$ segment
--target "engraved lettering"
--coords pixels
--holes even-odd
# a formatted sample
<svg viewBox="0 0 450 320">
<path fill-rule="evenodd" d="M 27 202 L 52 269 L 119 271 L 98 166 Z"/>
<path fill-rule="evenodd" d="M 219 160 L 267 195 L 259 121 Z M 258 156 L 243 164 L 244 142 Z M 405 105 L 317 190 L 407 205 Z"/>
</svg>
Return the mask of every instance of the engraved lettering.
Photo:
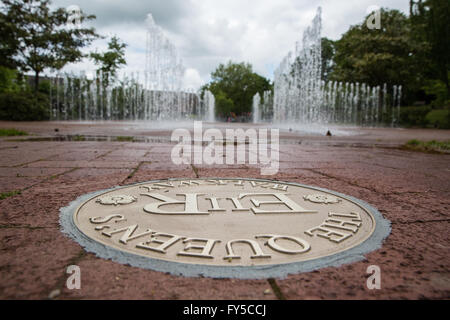
<svg viewBox="0 0 450 320">
<path fill-rule="evenodd" d="M 324 232 L 322 233 L 317 233 L 317 236 L 327 239 L 333 242 L 339 243 L 348 238 L 352 236 L 351 234 L 344 233 L 332 230 L 329 229 L 329 228 L 321 226 L 315 227 L 310 229 L 304 232 L 310 236 L 314 236 L 313 232 L 318 231 Z"/>
<path fill-rule="evenodd" d="M 206 199 L 211 201 L 212 209 L 208 209 L 208 211 L 226 211 L 226 210 L 222 208 L 221 209 L 217 200 L 221 198 L 211 197 L 207 197 Z"/>
<path fill-rule="evenodd" d="M 154 251 L 161 253 L 166 253 L 166 249 L 168 248 L 183 238 L 183 237 L 171 234 L 157 232 L 157 233 L 152 234 L 151 238 L 149 240 L 136 245 L 137 249 L 138 248 Z M 159 236 L 164 237 L 168 237 L 170 238 L 164 241 L 157 238 L 155 238 Z M 155 247 L 149 245 L 153 243 L 160 244 L 159 246 Z"/>
<path fill-rule="evenodd" d="M 176 215 L 194 214 L 203 215 L 208 215 L 208 212 L 199 211 L 197 197 L 202 194 L 193 193 L 179 194 L 176 195 L 180 196 L 186 196 L 184 201 L 177 200 L 164 195 L 153 193 L 146 193 L 140 195 L 151 197 L 158 200 L 162 201 L 162 203 L 154 203 L 148 204 L 144 207 L 144 211 L 155 214 Z M 162 206 L 169 205 L 173 205 L 176 204 L 180 204 L 185 206 L 184 211 L 176 211 L 174 212 L 162 210 L 159 208 Z"/>
<path fill-rule="evenodd" d="M 299 254 L 303 253 L 308 252 L 311 248 L 310 244 L 306 241 L 298 237 L 289 236 L 273 235 L 259 235 L 255 237 L 258 238 L 270 238 L 266 243 L 270 248 L 281 253 L 290 254 Z M 287 249 L 282 247 L 278 244 L 275 242 L 279 239 L 283 239 L 292 241 L 300 245 L 303 248 L 300 250 L 293 250 Z"/>
<path fill-rule="evenodd" d="M 302 207 L 292 200 L 285 194 L 279 193 L 243 193 L 245 194 L 240 194 L 239 199 L 241 199 L 247 196 L 272 196 L 278 199 L 278 201 L 262 201 L 251 199 L 251 201 L 257 208 L 264 204 L 282 204 L 288 207 L 291 210 L 264 210 L 256 208 L 250 208 L 255 214 L 266 213 L 316 213 L 316 210 L 309 210 Z"/>
<path fill-rule="evenodd" d="M 117 223 L 117 222 L 126 220 L 124 216 L 120 214 L 113 214 L 103 217 L 92 217 L 88 220 L 92 223 L 95 224 L 100 224 L 108 222 L 114 218 L 118 218 L 113 222 Z"/>
<path fill-rule="evenodd" d="M 103 225 L 105 226 L 99 226 L 95 227 L 96 232 L 97 231 L 100 231 L 108 228 L 112 228 L 108 225 Z"/>
<path fill-rule="evenodd" d="M 147 189 L 148 192 L 153 191 L 164 189 L 165 188 L 161 186 L 157 186 L 155 183 L 154 185 L 150 185 L 140 186 L 140 188 L 144 188 Z"/>
<path fill-rule="evenodd" d="M 268 182 L 264 182 L 250 181 L 251 186 L 254 187 L 262 187 L 267 186 Z"/>
<path fill-rule="evenodd" d="M 244 186 L 244 181 L 242 180 L 236 180 L 234 186 Z"/>
<path fill-rule="evenodd" d="M 287 191 L 288 189 L 288 185 L 287 185 L 273 184 L 275 185 L 267 186 L 261 186 L 264 188 L 270 188 L 274 190 Z"/>
<path fill-rule="evenodd" d="M 346 221 L 338 219 L 331 218 L 326 220 L 325 219 L 325 223 L 321 225 L 325 227 L 330 227 L 343 230 L 350 231 L 354 233 L 356 233 L 358 229 L 361 225 L 362 224 L 358 222 Z M 349 226 L 346 225 L 351 225 Z"/>
<path fill-rule="evenodd" d="M 213 185 L 227 185 L 228 182 L 227 182 L 223 180 L 207 180 L 207 182 L 211 183 Z"/>
<path fill-rule="evenodd" d="M 233 203 L 235 207 L 235 208 L 231 210 L 233 211 L 246 211 L 251 209 L 245 208 L 243 207 L 238 198 L 231 197 L 233 198 L 227 198 L 227 200 L 231 200 Z"/>
<path fill-rule="evenodd" d="M 331 217 L 335 216 L 340 217 L 349 218 L 353 221 L 357 221 L 360 222 L 362 221 L 359 213 L 353 212 L 352 212 L 349 214 L 339 213 L 329 212 L 329 216 Z"/>
<path fill-rule="evenodd" d="M 191 181 L 181 181 L 179 185 L 179 187 L 186 186 L 184 185 L 190 186 L 197 185 L 197 186 L 201 184 L 200 182 L 193 180 L 189 180 Z"/>
<path fill-rule="evenodd" d="M 244 243 L 249 244 L 251 248 L 254 254 L 254 255 L 251 256 L 251 259 L 262 258 L 271 258 L 271 256 L 263 253 L 263 252 L 259 244 L 259 243 L 254 240 L 244 239 L 237 239 L 229 241 L 226 245 L 227 255 L 227 256 L 224 257 L 225 260 L 230 259 L 240 259 L 241 257 L 235 254 L 232 248 L 232 244 L 237 243 Z"/>
<path fill-rule="evenodd" d="M 214 258 L 211 254 L 212 251 L 214 246 L 217 242 L 222 242 L 219 240 L 210 239 L 194 238 L 188 238 L 183 241 L 183 243 L 188 243 L 185 248 L 181 251 L 177 253 L 177 255 L 184 256 L 188 256 L 195 257 L 212 259 Z M 201 245 L 189 243 L 190 242 L 205 242 L 205 244 Z M 191 250 L 189 249 L 201 250 L 201 252 L 189 252 L 186 250 Z"/>
<path fill-rule="evenodd" d="M 121 238 L 118 241 L 124 244 L 127 244 L 128 241 L 137 239 L 138 238 L 148 235 L 152 234 L 152 230 L 148 229 L 144 232 L 133 236 L 134 233 L 138 227 L 138 225 L 136 224 L 131 226 L 113 230 L 108 232 L 102 232 L 102 234 L 108 237 L 110 237 L 114 234 L 118 233 L 125 232 Z"/>
</svg>

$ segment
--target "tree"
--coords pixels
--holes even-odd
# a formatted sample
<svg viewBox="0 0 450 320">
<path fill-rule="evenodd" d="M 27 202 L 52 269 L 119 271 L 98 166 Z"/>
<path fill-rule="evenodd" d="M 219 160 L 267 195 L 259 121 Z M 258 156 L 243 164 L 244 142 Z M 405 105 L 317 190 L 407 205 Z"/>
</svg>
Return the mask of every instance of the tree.
<svg viewBox="0 0 450 320">
<path fill-rule="evenodd" d="M 220 64 L 217 68 L 211 75 L 212 81 L 201 89 L 204 90 L 208 90 L 212 92 L 216 98 L 218 97 L 225 101 L 226 109 L 232 109 L 226 113 L 233 112 L 238 115 L 244 113 L 251 112 L 253 96 L 258 92 L 262 96 L 264 91 L 271 89 L 271 84 L 267 79 L 253 72 L 252 66 L 247 63 L 234 63 L 230 61 L 226 64 Z M 232 103 L 226 100 L 230 99 Z"/>
<path fill-rule="evenodd" d="M 2 52 L 2 60 L 11 59 L 18 68 L 23 72 L 33 71 L 35 75 L 34 82 L 35 91 L 37 91 L 39 82 L 39 75 L 46 69 L 60 70 L 68 63 L 80 61 L 85 56 L 80 50 L 99 37 L 93 28 L 68 27 L 69 12 L 62 8 L 50 11 L 50 0 L 2 0 L 3 4 L 0 20 L 6 24 L 5 28 L 9 31 L 11 36 L 2 43 L 1 48 L 10 44 L 10 52 Z M 81 23 L 95 18 L 95 16 L 81 13 L 79 19 Z"/>
<path fill-rule="evenodd" d="M 328 81 L 331 74 L 333 70 L 334 64 L 335 46 L 335 42 L 327 38 L 322 38 L 321 41 L 321 45 L 322 51 L 321 55 L 322 65 L 322 71 L 321 79 L 325 81 Z"/>
<path fill-rule="evenodd" d="M 91 53 L 90 57 L 96 65 L 99 65 L 97 72 L 102 72 L 105 85 L 108 85 L 111 79 L 111 78 L 115 78 L 118 70 L 122 65 L 126 65 L 125 54 L 125 49 L 128 45 L 124 43 L 121 43 L 119 37 L 113 36 L 108 44 L 108 51 L 101 53 Z"/>
<path fill-rule="evenodd" d="M 18 42 L 14 34 L 14 30 L 15 26 L 11 22 L 7 21 L 7 17 L 4 13 L 0 11 L 0 63 L 1 66 L 11 69 L 16 69 L 17 65 L 13 58 L 13 56 L 17 53 L 18 49 Z"/>
<path fill-rule="evenodd" d="M 445 85 L 447 92 L 447 97 L 450 97 L 449 70 L 450 72 L 450 27 L 448 21 L 450 14 L 450 2 L 447 0 L 420 0 L 416 1 L 410 0 L 410 15 L 412 31 L 412 36 L 421 41 L 426 49 L 420 58 L 421 62 L 428 62 L 422 65 L 425 76 L 434 81 L 438 80 Z"/>
<path fill-rule="evenodd" d="M 223 115 L 229 115 L 234 109 L 234 104 L 232 100 L 226 96 L 226 95 L 223 91 L 219 91 L 215 96 L 215 103 L 216 109 L 218 114 Z"/>
<path fill-rule="evenodd" d="M 362 23 L 351 27 L 336 43 L 336 53 L 334 57 L 335 64 L 330 78 L 337 81 L 362 82 L 374 86 L 386 83 L 390 86 L 395 85 L 403 85 L 408 94 L 419 88 L 417 73 L 420 68 L 416 63 L 414 56 L 419 54 L 423 49 L 418 42 L 412 40 L 410 36 L 410 29 L 408 19 L 405 15 L 397 10 L 381 9 L 381 29 L 369 29 L 366 24 L 368 15 Z"/>
</svg>

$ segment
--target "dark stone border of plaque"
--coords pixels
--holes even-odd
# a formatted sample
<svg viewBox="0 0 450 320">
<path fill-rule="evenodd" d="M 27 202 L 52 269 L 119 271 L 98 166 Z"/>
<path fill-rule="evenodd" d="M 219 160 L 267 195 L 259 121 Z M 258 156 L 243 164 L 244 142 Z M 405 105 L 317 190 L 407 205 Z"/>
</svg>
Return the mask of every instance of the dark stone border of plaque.
<svg viewBox="0 0 450 320">
<path fill-rule="evenodd" d="M 365 202 L 356 198 L 326 189 L 297 183 L 284 181 L 252 178 L 219 177 L 207 177 L 207 179 L 226 179 L 247 180 L 266 182 L 277 182 L 285 184 L 309 188 L 313 190 L 322 191 L 338 196 L 355 203 L 371 213 L 376 223 L 374 232 L 363 242 L 356 246 L 344 251 L 324 257 L 306 261 L 281 264 L 258 266 L 236 266 L 232 267 L 191 264 L 161 260 L 142 256 L 108 247 L 86 236 L 78 229 L 73 220 L 74 213 L 82 203 L 94 197 L 107 192 L 136 185 L 166 181 L 178 181 L 186 178 L 178 178 L 160 179 L 111 188 L 83 195 L 72 202 L 66 207 L 60 208 L 60 219 L 61 231 L 79 244 L 87 251 L 93 253 L 100 258 L 107 259 L 120 263 L 151 270 L 168 273 L 179 276 L 192 277 L 230 278 L 247 279 L 285 278 L 290 274 L 308 272 L 327 267 L 338 267 L 344 264 L 353 263 L 365 259 L 364 255 L 380 248 L 383 242 L 391 232 L 391 222 L 383 217 L 379 211 Z M 203 180 L 203 178 L 193 179 L 189 180 Z"/>
</svg>

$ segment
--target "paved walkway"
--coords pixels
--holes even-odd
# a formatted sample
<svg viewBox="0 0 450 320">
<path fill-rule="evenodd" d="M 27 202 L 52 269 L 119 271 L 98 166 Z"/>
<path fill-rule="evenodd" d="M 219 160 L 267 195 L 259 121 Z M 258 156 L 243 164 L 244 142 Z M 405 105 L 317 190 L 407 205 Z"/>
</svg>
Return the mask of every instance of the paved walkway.
<svg viewBox="0 0 450 320">
<path fill-rule="evenodd" d="M 95 257 L 59 231 L 59 209 L 83 194 L 112 187 L 154 179 L 177 177 L 244 177 L 267 178 L 257 169 L 243 165 L 227 166 L 175 166 L 170 159 L 171 146 L 168 142 L 156 143 L 89 141 L 13 141 L 18 138 L 0 138 L 0 192 L 5 199 L 0 200 L 0 299 L 47 299 L 51 293 L 55 299 L 338 299 L 450 299 L 450 155 L 430 154 L 400 150 L 395 148 L 407 139 L 426 137 L 449 137 L 449 131 L 404 131 L 388 141 L 386 131 L 378 130 L 377 134 L 366 131 L 366 136 L 332 137 L 298 137 L 298 143 L 283 144 L 280 148 L 281 169 L 279 173 L 271 178 L 326 188 L 362 199 L 377 208 L 392 224 L 392 232 L 381 249 L 367 255 L 365 261 L 272 280 L 246 280 L 195 278 L 185 278 L 123 265 Z M 33 138 L 58 134 L 97 134 L 105 128 L 100 125 L 89 128 L 91 132 L 76 125 L 56 123 L 34 124 L 0 123 L 0 127 L 22 128 L 36 134 Z M 65 288 L 67 265 L 81 266 L 82 290 L 69 290 Z M 381 290 L 367 290 L 366 285 L 368 265 L 378 265 L 381 269 Z M 120 125 L 108 123 L 116 135 L 126 135 Z"/>
</svg>

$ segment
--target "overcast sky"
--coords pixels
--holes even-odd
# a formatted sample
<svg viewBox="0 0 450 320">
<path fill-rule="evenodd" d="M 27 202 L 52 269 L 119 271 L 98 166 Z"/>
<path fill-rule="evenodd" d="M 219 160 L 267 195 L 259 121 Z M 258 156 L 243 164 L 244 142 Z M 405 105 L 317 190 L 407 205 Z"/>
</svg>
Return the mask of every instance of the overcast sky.
<svg viewBox="0 0 450 320">
<path fill-rule="evenodd" d="M 97 15 L 97 19 L 92 23 L 99 33 L 109 37 L 115 35 L 127 43 L 126 58 L 128 65 L 121 70 L 127 74 L 138 71 L 142 72 L 145 67 L 146 32 L 145 20 L 148 13 L 152 14 L 156 23 L 163 29 L 166 35 L 177 47 L 187 69 L 185 79 L 187 87 L 197 89 L 204 83 L 208 82 L 210 74 L 218 64 L 232 60 L 236 62 L 250 62 L 256 72 L 273 80 L 273 72 L 281 60 L 301 37 L 304 30 L 312 21 L 318 6 L 322 7 L 323 36 L 337 40 L 350 26 L 361 22 L 366 15 L 367 9 L 374 5 L 409 12 L 409 0 L 324 0 L 320 1 L 302 0 L 186 0 L 53 0 L 53 6 L 66 8 L 71 5 L 78 5 L 85 13 Z M 96 68 L 89 60 L 75 65 L 70 65 L 64 70 L 73 71 L 85 70 L 89 74 Z M 90 47 L 89 51 L 106 49 L 107 39 L 97 41 Z"/>
</svg>

